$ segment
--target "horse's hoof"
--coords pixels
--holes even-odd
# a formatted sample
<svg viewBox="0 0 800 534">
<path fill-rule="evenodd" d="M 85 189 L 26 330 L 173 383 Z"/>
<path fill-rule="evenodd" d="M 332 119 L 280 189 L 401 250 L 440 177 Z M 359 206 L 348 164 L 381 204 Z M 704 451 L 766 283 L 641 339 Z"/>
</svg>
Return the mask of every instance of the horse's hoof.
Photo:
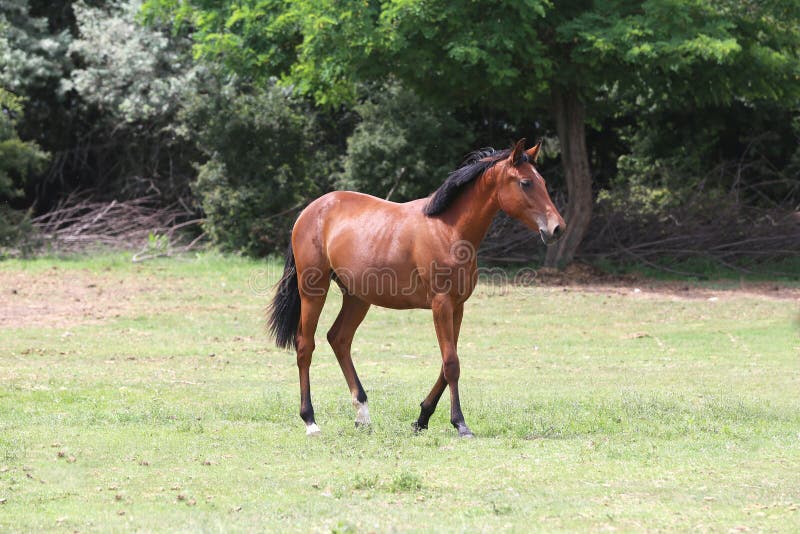
<svg viewBox="0 0 800 534">
<path fill-rule="evenodd" d="M 320 436 L 321 434 L 321 430 L 316 423 L 312 423 L 306 426 L 306 435 L 309 436 Z"/>
<path fill-rule="evenodd" d="M 475 437 L 471 430 L 465 425 L 458 425 L 457 428 L 459 435 L 460 438 L 465 438 L 470 439 Z"/>
<path fill-rule="evenodd" d="M 373 430 L 370 422 L 365 423 L 357 421 L 355 423 L 355 428 L 360 431 L 363 432 L 369 433 L 371 434 Z"/>
<path fill-rule="evenodd" d="M 358 427 L 367 427 L 371 426 L 371 419 L 368 417 L 364 418 L 356 418 L 355 422 L 355 426 Z"/>
<path fill-rule="evenodd" d="M 420 424 L 419 421 L 414 421 L 411 426 L 414 433 L 417 434 L 421 432 L 422 430 L 426 430 L 428 428 L 427 424 L 423 425 Z"/>
</svg>

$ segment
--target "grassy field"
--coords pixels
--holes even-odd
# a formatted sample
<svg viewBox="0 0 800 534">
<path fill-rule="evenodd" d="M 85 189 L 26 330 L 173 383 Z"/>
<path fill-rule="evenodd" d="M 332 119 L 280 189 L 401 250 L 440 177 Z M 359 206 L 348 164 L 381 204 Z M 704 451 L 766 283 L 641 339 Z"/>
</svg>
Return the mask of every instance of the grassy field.
<svg viewBox="0 0 800 534">
<path fill-rule="evenodd" d="M 349 394 L 324 334 L 338 310 L 338 289 L 329 294 L 310 377 L 321 438 L 307 438 L 299 415 L 295 355 L 273 348 L 264 334 L 263 312 L 278 265 L 210 255 L 132 265 L 125 256 L 0 262 L 0 531 L 380 531 L 602 531 L 607 530 L 796 531 L 800 529 L 800 358 L 797 289 L 769 288 L 763 294 L 735 289 L 734 281 L 670 290 L 644 283 L 640 288 L 480 288 L 467 305 L 460 346 L 462 405 L 476 440 L 459 440 L 450 424 L 446 394 L 426 433 L 415 436 L 409 431 L 420 402 L 436 378 L 440 363 L 429 312 L 372 309 L 355 340 L 354 360 L 371 402 L 372 431 L 355 430 Z"/>
</svg>

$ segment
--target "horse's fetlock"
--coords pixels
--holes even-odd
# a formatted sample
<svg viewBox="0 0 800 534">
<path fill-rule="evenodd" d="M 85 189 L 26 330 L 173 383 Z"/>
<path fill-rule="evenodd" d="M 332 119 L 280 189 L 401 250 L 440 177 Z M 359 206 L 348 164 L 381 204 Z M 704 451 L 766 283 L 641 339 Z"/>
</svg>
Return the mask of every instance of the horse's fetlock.
<svg viewBox="0 0 800 534">
<path fill-rule="evenodd" d="M 310 406 L 301 406 L 300 413 L 301 418 L 306 424 L 310 424 L 314 422 L 314 412 L 313 407 L 309 405 Z"/>
<path fill-rule="evenodd" d="M 423 401 L 420 405 L 420 418 L 424 418 L 427 420 L 433 414 L 435 410 L 435 406 L 426 406 Z"/>
</svg>

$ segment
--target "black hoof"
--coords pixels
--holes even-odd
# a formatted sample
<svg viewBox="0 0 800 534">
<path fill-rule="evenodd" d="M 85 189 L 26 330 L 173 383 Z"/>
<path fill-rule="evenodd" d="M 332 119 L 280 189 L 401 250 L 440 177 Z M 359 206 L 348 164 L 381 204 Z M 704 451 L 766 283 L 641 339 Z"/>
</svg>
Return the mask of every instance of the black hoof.
<svg viewBox="0 0 800 534">
<path fill-rule="evenodd" d="M 428 428 L 428 425 L 425 423 L 421 423 L 418 421 L 416 421 L 412 423 L 412 428 L 414 433 L 418 433 Z"/>
</svg>

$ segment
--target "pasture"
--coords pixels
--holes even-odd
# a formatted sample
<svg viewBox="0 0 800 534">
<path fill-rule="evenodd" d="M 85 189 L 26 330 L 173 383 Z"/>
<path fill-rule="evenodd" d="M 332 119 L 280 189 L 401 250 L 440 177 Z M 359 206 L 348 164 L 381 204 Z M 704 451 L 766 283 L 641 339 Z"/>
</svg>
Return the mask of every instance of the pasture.
<svg viewBox="0 0 800 534">
<path fill-rule="evenodd" d="M 333 287 L 322 316 L 311 373 L 312 393 L 322 436 L 308 439 L 298 412 L 299 395 L 294 354 L 275 348 L 264 334 L 264 310 L 282 265 L 207 254 L 195 257 L 131 264 L 125 255 L 104 255 L 73 260 L 6 261 L 0 268 L 0 531 L 377 531 L 602 531 L 606 530 L 799 531 L 800 527 L 800 350 L 797 287 L 750 291 L 737 289 L 738 281 L 663 287 L 644 281 L 636 293 L 632 287 L 480 287 L 466 306 L 460 342 L 462 408 L 476 440 L 460 440 L 449 422 L 449 400 L 446 393 L 426 432 L 413 436 L 410 426 L 441 365 L 430 312 L 372 309 L 355 337 L 353 360 L 369 397 L 373 425 L 370 430 L 354 429 L 350 396 L 334 356 L 323 337 L 338 310 L 339 292 Z"/>
</svg>

